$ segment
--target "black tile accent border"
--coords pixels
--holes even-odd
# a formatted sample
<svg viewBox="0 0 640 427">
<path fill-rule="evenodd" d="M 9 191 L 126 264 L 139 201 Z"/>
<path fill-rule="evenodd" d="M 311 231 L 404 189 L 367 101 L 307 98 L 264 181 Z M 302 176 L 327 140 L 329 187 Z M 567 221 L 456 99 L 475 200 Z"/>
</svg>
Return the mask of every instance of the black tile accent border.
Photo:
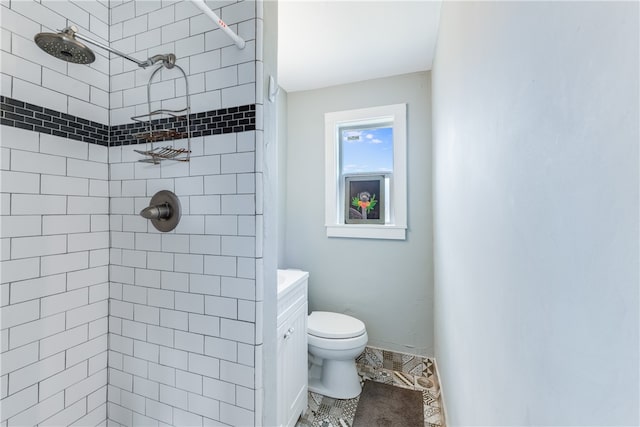
<svg viewBox="0 0 640 427">
<path fill-rule="evenodd" d="M 108 146 L 109 138 L 109 126 L 64 113 L 3 96 L 0 96 L 0 124 L 48 134 L 105 146 Z"/>
<path fill-rule="evenodd" d="M 82 118 L 35 105 L 0 95 L 0 124 L 105 146 L 117 146 L 138 144 L 147 142 L 141 135 L 149 131 L 149 122 L 136 122 L 115 126 L 111 126 L 87 120 Z M 189 114 L 189 118 L 192 137 L 241 132 L 255 130 L 255 120 L 256 108 L 255 104 L 239 106 Z M 186 134 L 187 124 L 186 116 L 155 119 L 151 123 L 153 130 L 174 130 L 179 136 L 165 137 L 163 141 L 181 138 Z"/>
<path fill-rule="evenodd" d="M 255 130 L 255 104 L 246 105 L 190 114 L 189 116 L 191 132 L 191 137 L 196 137 L 220 134 L 233 133 Z M 149 133 L 149 122 L 135 122 L 110 127 L 110 146 L 131 145 L 148 142 L 138 135 L 142 136 Z M 173 130 L 180 134 L 186 134 L 187 120 L 186 116 L 152 119 L 151 126 L 154 131 L 163 130 Z M 176 139 L 176 137 L 169 137 L 161 140 L 169 140 Z"/>
</svg>

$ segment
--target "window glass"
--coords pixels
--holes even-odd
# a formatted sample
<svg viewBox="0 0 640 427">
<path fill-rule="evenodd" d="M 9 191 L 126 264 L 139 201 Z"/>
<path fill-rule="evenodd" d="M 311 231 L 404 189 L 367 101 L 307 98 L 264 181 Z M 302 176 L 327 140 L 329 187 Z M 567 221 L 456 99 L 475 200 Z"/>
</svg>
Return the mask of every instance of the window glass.
<svg viewBox="0 0 640 427">
<path fill-rule="evenodd" d="M 340 159 L 342 175 L 373 172 L 390 173 L 393 171 L 393 128 L 391 124 L 380 127 L 340 127 L 341 154 Z"/>
</svg>

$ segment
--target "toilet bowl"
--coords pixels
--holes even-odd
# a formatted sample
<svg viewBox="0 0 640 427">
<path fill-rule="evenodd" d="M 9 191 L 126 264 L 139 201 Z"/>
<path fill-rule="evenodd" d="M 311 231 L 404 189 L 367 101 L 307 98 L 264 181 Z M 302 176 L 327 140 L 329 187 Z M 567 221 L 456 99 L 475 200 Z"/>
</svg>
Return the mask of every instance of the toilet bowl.
<svg viewBox="0 0 640 427">
<path fill-rule="evenodd" d="M 307 331 L 309 359 L 309 390 L 332 398 L 343 399 L 349 399 L 358 396 L 361 392 L 360 380 L 356 370 L 355 358 L 363 352 L 366 346 L 368 339 L 364 323 L 353 317 L 338 313 L 315 311 L 308 316 L 308 326 Z"/>
</svg>

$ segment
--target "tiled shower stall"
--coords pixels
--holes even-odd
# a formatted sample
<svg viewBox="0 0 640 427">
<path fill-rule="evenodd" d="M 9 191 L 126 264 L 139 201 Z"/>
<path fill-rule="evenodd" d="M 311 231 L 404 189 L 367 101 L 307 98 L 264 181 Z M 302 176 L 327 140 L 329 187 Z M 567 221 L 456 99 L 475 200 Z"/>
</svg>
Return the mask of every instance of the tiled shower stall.
<svg viewBox="0 0 640 427">
<path fill-rule="evenodd" d="M 1 425 L 260 425 L 263 414 L 263 330 L 265 306 L 263 247 L 263 122 L 262 1 L 207 1 L 208 5 L 247 42 L 242 50 L 189 1 L 45 0 L 2 0 L 1 15 L 1 170 Z M 70 25 L 77 25 L 79 32 L 143 61 L 155 54 L 176 53 L 178 63 L 188 75 L 193 127 L 190 162 L 163 161 L 158 165 L 138 162 L 143 145 L 132 145 L 139 130 L 130 117 L 147 113 L 147 82 L 154 67 L 144 68 L 95 47 L 96 61 L 89 65 L 71 64 L 47 55 L 32 42 L 37 32 L 54 32 Z M 182 205 L 182 217 L 177 229 L 163 234 L 138 214 L 159 189 L 176 192 Z M 151 108 L 182 108 L 185 104 L 185 85 L 179 73 L 163 68 L 152 87 Z M 185 147 L 187 139 L 160 143 Z"/>
</svg>

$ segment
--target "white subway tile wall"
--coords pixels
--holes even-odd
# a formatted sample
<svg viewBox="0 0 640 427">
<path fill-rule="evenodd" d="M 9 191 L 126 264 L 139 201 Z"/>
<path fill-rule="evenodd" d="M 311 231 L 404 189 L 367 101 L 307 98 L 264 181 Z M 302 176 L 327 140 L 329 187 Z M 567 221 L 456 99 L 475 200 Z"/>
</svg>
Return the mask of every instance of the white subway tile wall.
<svg viewBox="0 0 640 427">
<path fill-rule="evenodd" d="M 254 425 L 260 415 L 256 408 L 256 342 L 256 236 L 255 166 L 256 129 L 243 132 L 201 136 L 192 139 L 192 155 L 190 163 L 165 162 L 156 166 L 136 162 L 139 158 L 130 145 L 110 146 L 111 249 L 109 334 L 110 338 L 108 406 L 109 425 Z M 208 2 L 235 32 L 243 26 L 248 46 L 242 51 L 190 2 L 125 2 L 111 5 L 111 44 L 141 59 L 156 53 L 174 52 L 189 77 L 193 113 L 250 105 L 256 103 L 255 84 L 255 68 L 256 3 L 252 1 Z M 130 124 L 129 115 L 146 111 L 146 86 L 151 70 L 139 70 L 115 57 L 111 65 L 111 126 Z M 176 230 L 162 234 L 137 214 L 158 190 L 171 189 L 181 198 L 182 218 Z M 182 108 L 185 90 L 179 72 L 161 71 L 151 88 L 154 107 Z M 183 140 L 172 143 L 185 147 Z"/>
<path fill-rule="evenodd" d="M 54 32 L 69 25 L 75 25 L 80 33 L 108 45 L 108 6 L 98 1 L 73 2 L 69 1 L 45 1 L 41 3 L 32 1 L 16 1 L 14 2 L 2 2 L 1 24 L 3 31 L 3 42 L 1 54 L 3 76 L 6 76 L 8 87 L 3 80 L 2 94 L 9 97 L 107 125 L 109 110 L 103 99 L 109 88 L 109 69 L 108 54 L 103 50 L 95 49 L 97 60 L 90 66 L 68 63 L 61 61 L 42 52 L 33 42 L 33 37 L 40 32 Z M 94 92 L 94 100 L 90 99 Z"/>
<path fill-rule="evenodd" d="M 112 46 L 142 59 L 157 53 L 176 53 L 177 63 L 189 74 L 192 112 L 201 112 L 256 103 L 255 78 L 245 78 L 240 83 L 240 77 L 246 74 L 246 69 L 255 69 L 256 51 L 256 1 L 226 1 L 214 1 L 209 4 L 228 25 L 232 29 L 237 32 L 243 30 L 242 36 L 246 38 L 247 46 L 241 50 L 235 47 L 232 40 L 207 17 L 188 1 L 170 2 L 165 1 L 123 2 L 119 4 L 112 2 L 110 32 Z M 111 104 L 111 126 L 130 123 L 129 117 L 137 111 L 143 113 L 147 111 L 146 88 L 152 68 L 139 69 L 119 59 L 112 59 L 111 97 L 116 98 L 121 105 Z M 154 108 L 182 108 L 184 104 L 184 84 L 179 72 L 163 71 L 154 80 L 151 88 L 153 100 L 158 102 Z"/>
<path fill-rule="evenodd" d="M 250 425 L 254 423 L 255 364 L 254 360 L 255 332 L 255 227 L 245 227 L 247 234 L 240 237 L 238 223 L 255 223 L 254 193 L 243 194 L 240 202 L 230 199 L 227 203 L 232 214 L 222 214 L 220 193 L 238 198 L 236 181 L 244 181 L 245 172 L 254 172 L 253 151 L 230 154 L 228 160 L 216 154 L 194 156 L 186 169 L 186 174 L 160 180 L 135 167 L 135 158 L 130 152 L 134 146 L 110 147 L 110 158 L 129 160 L 111 164 L 112 217 L 119 217 L 112 225 L 111 292 L 110 332 L 111 340 L 110 364 L 109 415 L 111 424 L 131 425 L 136 419 L 171 424 L 207 425 L 220 422 L 232 425 Z M 181 224 L 190 224 L 169 233 L 159 233 L 147 222 L 127 227 L 139 218 L 133 205 L 145 206 L 159 188 L 174 188 L 180 198 L 183 210 Z M 204 147 L 241 146 L 237 141 L 253 137 L 245 133 L 204 136 Z M 249 357 L 240 360 L 238 346 L 248 344 Z M 173 175 L 164 171 L 174 165 L 163 163 L 156 167 L 162 176 Z M 244 144 L 250 150 L 255 144 Z M 222 174 L 221 165 L 227 169 Z"/>
<path fill-rule="evenodd" d="M 2 425 L 96 425 L 106 420 L 108 304 L 108 256 L 109 243 L 107 182 L 108 176 L 107 147 L 75 141 L 3 125 L 0 130 L 3 161 L 1 170 L 3 215 L 0 230 L 3 241 L 3 258 L 0 276 L 3 290 L 0 327 L 8 340 L 1 353 L 3 398 L 0 404 Z M 38 5 L 38 13 L 48 13 L 46 7 Z"/>
<path fill-rule="evenodd" d="M 1 126 L 1 229 L 2 254 L 1 287 L 1 425 L 253 425 L 260 422 L 260 337 L 256 309 L 261 297 L 261 254 L 256 198 L 260 177 L 256 150 L 262 137 L 261 126 L 193 138 L 191 163 L 142 164 L 131 146 L 104 147 L 84 141 L 103 143 L 109 134 L 92 135 L 82 141 L 21 128 L 15 124 Z M 27 103 L 14 108 L 47 108 L 86 120 L 79 124 L 108 127 L 131 123 L 130 116 L 147 112 L 146 85 L 152 69 L 140 70 L 134 64 L 95 48 L 96 62 L 88 66 L 67 63 L 44 54 L 32 41 L 35 34 L 75 24 L 81 33 L 141 59 L 160 53 L 174 52 L 189 77 L 192 113 L 229 109 L 263 102 L 256 81 L 257 21 L 255 1 L 208 1 L 209 6 L 248 42 L 242 51 L 212 22 L 188 1 L 149 0 L 17 1 L 2 1 L 2 96 Z M 180 225 L 170 233 L 160 233 L 137 214 L 161 188 L 177 192 L 184 212 Z M 178 74 L 163 69 L 152 87 L 154 108 L 181 108 L 185 101 L 185 85 Z M 254 108 L 249 114 L 261 123 Z"/>
</svg>

